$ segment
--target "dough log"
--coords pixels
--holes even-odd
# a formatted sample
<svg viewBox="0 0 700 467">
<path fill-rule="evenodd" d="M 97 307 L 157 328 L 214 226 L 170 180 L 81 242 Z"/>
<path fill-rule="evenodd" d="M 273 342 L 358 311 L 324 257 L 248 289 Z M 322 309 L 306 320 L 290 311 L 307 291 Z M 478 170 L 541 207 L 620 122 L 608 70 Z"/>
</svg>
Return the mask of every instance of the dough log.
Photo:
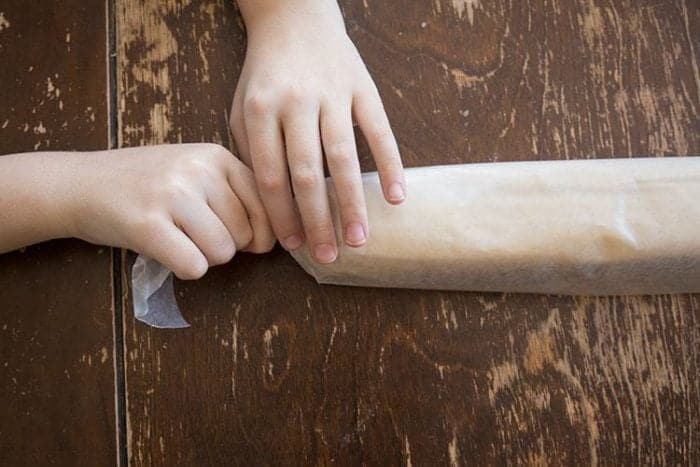
<svg viewBox="0 0 700 467">
<path fill-rule="evenodd" d="M 369 210 L 369 241 L 363 248 L 340 247 L 338 260 L 329 266 L 313 262 L 305 246 L 292 254 L 299 264 L 320 283 L 373 287 L 540 293 L 574 295 L 624 295 L 700 292 L 700 157 L 685 157 L 497 163 L 423 167 L 407 170 L 407 200 L 398 207 L 384 202 L 376 172 L 362 176 Z M 329 180 L 329 193 L 339 245 L 343 245 L 335 192 Z"/>
</svg>

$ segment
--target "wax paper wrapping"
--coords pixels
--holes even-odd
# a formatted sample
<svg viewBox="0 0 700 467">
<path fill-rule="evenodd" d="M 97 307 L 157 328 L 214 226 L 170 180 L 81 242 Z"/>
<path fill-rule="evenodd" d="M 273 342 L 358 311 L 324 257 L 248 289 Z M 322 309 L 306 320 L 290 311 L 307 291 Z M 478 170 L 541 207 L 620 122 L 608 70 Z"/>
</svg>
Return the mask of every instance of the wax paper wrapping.
<svg viewBox="0 0 700 467">
<path fill-rule="evenodd" d="M 330 265 L 320 265 L 311 260 L 306 246 L 292 253 L 296 261 L 320 283 L 359 286 L 454 290 L 599 295 L 700 292 L 700 157 L 494 163 L 423 167 L 406 170 L 408 199 L 397 207 L 384 202 L 376 172 L 363 175 L 370 230 L 368 243 L 360 248 L 340 247 L 338 259 Z M 329 179 L 329 194 L 339 245 L 343 245 L 334 186 Z"/>
<path fill-rule="evenodd" d="M 156 261 L 139 254 L 132 269 L 132 290 L 134 314 L 137 319 L 151 326 L 159 328 L 182 328 L 190 326 L 181 315 L 174 293 L 172 272 Z"/>
</svg>

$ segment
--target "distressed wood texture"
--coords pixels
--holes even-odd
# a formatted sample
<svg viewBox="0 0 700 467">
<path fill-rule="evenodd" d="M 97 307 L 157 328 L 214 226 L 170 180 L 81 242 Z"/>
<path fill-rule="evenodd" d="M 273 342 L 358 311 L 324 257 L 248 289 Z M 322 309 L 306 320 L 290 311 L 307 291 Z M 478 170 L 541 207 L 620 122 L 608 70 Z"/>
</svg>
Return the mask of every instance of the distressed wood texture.
<svg viewBox="0 0 700 467">
<path fill-rule="evenodd" d="M 110 249 L 91 246 L 75 241 L 61 241 L 41 244 L 18 252 L 0 255 L 0 465 L 111 465 L 116 463 L 112 285 Z M 43 2 L 31 7 L 24 1 L 4 0 L 0 3 L 0 154 L 37 150 L 78 150 L 103 149 L 108 146 L 106 44 L 107 36 L 105 2 L 72 0 L 61 2 Z"/>
<path fill-rule="evenodd" d="M 284 252 L 278 250 L 259 258 L 241 254 L 229 265 L 213 269 L 202 281 L 175 284 L 180 304 L 193 328 L 168 332 L 149 329 L 133 321 L 130 306 L 125 311 L 125 355 L 128 407 L 128 456 L 135 464 L 366 464 L 370 465 L 489 464 L 694 464 L 700 459 L 700 383 L 698 363 L 700 340 L 700 300 L 698 296 L 591 298 L 359 289 L 316 285 Z M 645 155 L 653 156 L 698 154 L 700 7 L 693 1 L 478 1 L 393 2 L 346 0 L 342 4 L 349 31 L 378 83 L 408 166 L 475 161 Z M 117 8 L 121 144 L 125 146 L 177 141 L 213 141 L 231 145 L 225 121 L 245 50 L 243 26 L 232 4 L 223 0 L 180 1 L 122 0 Z M 364 168 L 373 168 L 364 142 L 360 146 Z"/>
</svg>

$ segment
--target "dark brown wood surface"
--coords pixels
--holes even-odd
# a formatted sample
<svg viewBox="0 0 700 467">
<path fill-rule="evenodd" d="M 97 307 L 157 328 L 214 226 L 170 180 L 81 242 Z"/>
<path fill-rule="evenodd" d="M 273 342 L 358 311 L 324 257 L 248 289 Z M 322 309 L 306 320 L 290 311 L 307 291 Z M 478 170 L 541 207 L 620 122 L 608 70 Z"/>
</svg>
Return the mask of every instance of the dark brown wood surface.
<svg viewBox="0 0 700 467">
<path fill-rule="evenodd" d="M 47 243 L 0 256 L 0 465 L 111 465 L 116 463 L 113 314 L 111 250 L 71 241 Z M 107 36 L 105 3 L 75 0 L 37 3 L 33 8 L 23 1 L 3 0 L 0 4 L 0 154 L 38 150 L 83 150 L 108 148 L 107 72 L 106 65 Z"/>
<path fill-rule="evenodd" d="M 180 305 L 193 327 L 168 333 L 147 328 L 133 320 L 128 303 L 125 310 L 125 353 L 129 459 L 136 465 L 306 464 L 441 465 L 522 463 L 533 464 L 694 464 L 700 459 L 700 377 L 700 296 L 585 298 L 358 289 L 316 285 L 285 253 L 278 250 L 259 258 L 241 254 L 228 265 L 214 269 L 201 281 L 175 284 Z M 524 159 L 688 155 L 700 153 L 698 51 L 700 47 L 700 7 L 694 1 L 479 1 L 392 2 L 351 0 L 341 2 L 349 30 L 379 86 L 407 165 Z M 118 73 L 120 140 L 122 146 L 168 142 L 215 141 L 231 146 L 226 117 L 245 51 L 244 30 L 232 2 L 221 0 L 186 1 L 124 0 L 118 2 Z M 365 144 L 360 144 L 364 168 L 373 168 Z"/>
<path fill-rule="evenodd" d="M 133 255 L 124 255 L 122 264 L 111 264 L 111 250 L 63 240 L 0 256 L 0 465 L 112 465 L 123 452 L 132 465 L 291 465 L 652 464 L 695 465 L 700 455 L 700 295 L 599 298 L 364 289 L 317 285 L 282 249 L 260 256 L 242 254 L 197 282 L 176 282 L 178 301 L 193 328 L 174 331 L 153 330 L 133 320 L 127 278 Z M 692 0 L 638 1 L 435 0 L 430 2 L 341 1 L 349 31 L 379 86 L 407 166 L 497 160 L 700 155 L 700 71 L 700 5 Z M 45 149 L 101 149 L 107 147 L 110 117 L 117 119 L 120 146 L 205 141 L 234 146 L 228 131 L 228 109 L 245 53 L 244 26 L 231 0 L 125 0 L 31 4 L 9 0 L 0 3 L 0 154 Z M 116 12 L 116 69 L 108 70 L 108 5 Z M 109 110 L 109 73 L 116 73 L 116 108 Z M 374 167 L 362 138 L 359 152 L 366 171 Z M 126 407 L 115 408 L 115 396 L 125 383 Z M 126 415 L 125 438 L 119 446 L 118 419 Z M 113 270 L 126 295 L 113 296 Z M 115 339 L 124 355 L 115 375 Z"/>
</svg>

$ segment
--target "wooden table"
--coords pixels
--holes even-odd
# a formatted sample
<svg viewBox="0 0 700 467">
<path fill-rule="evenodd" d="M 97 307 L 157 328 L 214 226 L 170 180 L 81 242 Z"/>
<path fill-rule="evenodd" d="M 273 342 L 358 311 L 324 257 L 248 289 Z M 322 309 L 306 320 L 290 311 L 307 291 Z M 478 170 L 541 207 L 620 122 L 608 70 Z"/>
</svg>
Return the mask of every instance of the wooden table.
<svg viewBox="0 0 700 467">
<path fill-rule="evenodd" d="M 366 464 L 370 465 L 559 464 L 696 464 L 700 461 L 700 295 L 596 298 L 361 289 L 317 285 L 280 248 L 259 258 L 244 254 L 198 281 L 176 283 L 177 298 L 192 328 L 175 331 L 152 330 L 133 320 L 127 278 L 134 255 L 73 241 L 59 241 L 0 256 L 0 464 L 126 465 Z M 451 0 L 411 1 L 346 0 L 341 2 L 349 31 L 379 86 L 407 166 L 501 160 L 684 155 L 700 154 L 700 5 L 694 0 L 636 1 Z M 244 26 L 231 0 L 133 0 L 41 2 L 5 0 L 0 5 L 0 153 L 49 149 L 98 149 L 164 143 L 207 141 L 232 146 L 227 123 L 229 105 L 245 52 Z M 363 168 L 373 168 L 366 144 L 359 140 Z"/>
</svg>

